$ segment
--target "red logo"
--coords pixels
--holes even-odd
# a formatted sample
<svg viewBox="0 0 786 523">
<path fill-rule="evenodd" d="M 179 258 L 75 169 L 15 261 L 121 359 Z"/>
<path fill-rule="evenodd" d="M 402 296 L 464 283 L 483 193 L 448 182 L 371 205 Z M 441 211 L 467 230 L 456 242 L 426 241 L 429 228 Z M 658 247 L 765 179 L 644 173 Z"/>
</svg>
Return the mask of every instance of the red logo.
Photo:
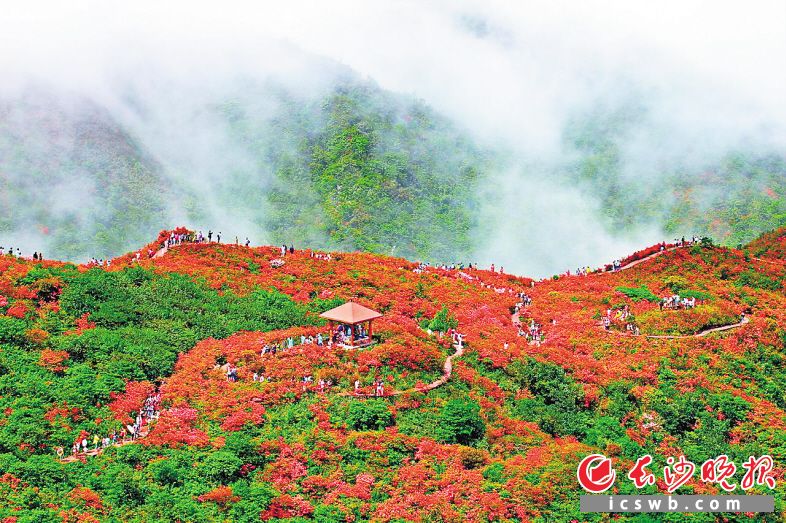
<svg viewBox="0 0 786 523">
<path fill-rule="evenodd" d="M 736 484 L 728 482 L 728 479 L 733 477 L 736 471 L 736 465 L 729 460 L 727 455 L 721 455 L 716 458 L 707 460 L 702 464 L 701 471 L 701 480 L 706 483 L 718 483 L 726 492 L 731 492 L 736 488 Z"/>
<path fill-rule="evenodd" d="M 580 485 L 587 491 L 593 493 L 602 493 L 609 489 L 613 484 L 616 478 L 616 472 L 612 467 L 611 460 L 600 454 L 594 454 L 588 456 L 581 461 L 577 470 L 577 478 Z"/>
<path fill-rule="evenodd" d="M 672 457 L 667 458 L 667 466 L 663 468 L 664 474 L 664 478 L 667 492 L 671 494 L 691 479 L 695 471 L 696 467 L 694 463 L 686 459 L 682 454 L 677 461 Z"/>
<path fill-rule="evenodd" d="M 651 455 L 645 455 L 645 456 L 638 458 L 633 468 L 628 472 L 628 478 L 632 480 L 636 488 L 640 489 L 646 487 L 646 486 L 655 484 L 656 480 L 655 476 L 645 468 L 653 462 Z"/>
</svg>

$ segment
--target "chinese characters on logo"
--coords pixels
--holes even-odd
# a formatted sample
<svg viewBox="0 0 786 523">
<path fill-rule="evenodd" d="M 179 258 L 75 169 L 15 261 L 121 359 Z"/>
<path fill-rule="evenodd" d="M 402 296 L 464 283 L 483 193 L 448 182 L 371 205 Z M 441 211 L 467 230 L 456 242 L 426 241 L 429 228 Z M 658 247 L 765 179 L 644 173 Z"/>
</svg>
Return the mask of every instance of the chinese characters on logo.
<svg viewBox="0 0 786 523">
<path fill-rule="evenodd" d="M 677 458 L 671 457 L 667 458 L 666 465 L 662 470 L 663 483 L 667 492 L 671 494 L 690 481 L 698 469 L 700 480 L 705 483 L 714 483 L 727 492 L 734 491 L 738 484 L 732 480 L 738 469 L 736 465 L 725 454 L 707 460 L 699 467 L 682 455 Z M 577 470 L 577 478 L 580 485 L 590 493 L 602 493 L 612 487 L 616 479 L 616 471 L 613 467 L 611 459 L 601 454 L 593 454 L 580 461 Z M 773 474 L 774 462 L 771 456 L 765 455 L 758 458 L 751 456 L 742 465 L 744 473 L 739 485 L 745 492 L 758 484 L 773 489 L 777 486 Z M 652 456 L 646 455 L 637 459 L 626 475 L 633 483 L 636 488 L 640 489 L 656 483 L 656 474 L 650 469 L 653 462 Z"/>
</svg>

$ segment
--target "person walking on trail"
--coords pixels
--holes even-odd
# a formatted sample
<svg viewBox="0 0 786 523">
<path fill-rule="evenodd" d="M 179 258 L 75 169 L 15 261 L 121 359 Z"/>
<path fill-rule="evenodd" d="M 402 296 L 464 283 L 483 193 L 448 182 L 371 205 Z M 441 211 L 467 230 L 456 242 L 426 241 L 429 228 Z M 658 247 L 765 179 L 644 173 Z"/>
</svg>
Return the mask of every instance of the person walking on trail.
<svg viewBox="0 0 786 523">
<path fill-rule="evenodd" d="M 62 460 L 64 456 L 64 449 L 62 446 L 58 446 L 57 448 L 56 446 L 56 454 L 58 458 L 58 459 Z"/>
<path fill-rule="evenodd" d="M 295 250 L 293 245 L 291 244 L 289 248 L 289 250 L 290 254 L 294 254 Z"/>
<path fill-rule="evenodd" d="M 360 388 L 360 382 L 357 378 L 354 383 L 354 392 L 356 395 L 359 394 Z"/>
<path fill-rule="evenodd" d="M 98 445 L 100 441 L 100 439 L 98 435 L 96 434 L 94 434 L 93 439 L 94 450 L 98 450 Z"/>
<path fill-rule="evenodd" d="M 221 243 L 221 232 L 218 232 L 216 236 L 217 240 L 217 243 Z"/>
<path fill-rule="evenodd" d="M 247 247 L 248 248 L 250 244 L 250 241 L 247 236 L 245 240 L 245 247 Z"/>
<path fill-rule="evenodd" d="M 207 237 L 208 238 L 208 242 L 212 242 L 212 238 L 213 234 L 212 230 L 209 230 Z"/>
</svg>

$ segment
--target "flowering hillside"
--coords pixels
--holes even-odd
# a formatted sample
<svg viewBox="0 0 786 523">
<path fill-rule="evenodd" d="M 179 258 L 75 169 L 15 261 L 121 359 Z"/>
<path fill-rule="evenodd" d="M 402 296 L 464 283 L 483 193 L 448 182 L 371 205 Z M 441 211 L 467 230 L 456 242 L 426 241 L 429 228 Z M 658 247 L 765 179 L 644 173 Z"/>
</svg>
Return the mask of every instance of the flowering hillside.
<svg viewBox="0 0 786 523">
<path fill-rule="evenodd" d="M 683 455 L 696 463 L 723 454 L 740 464 L 750 455 L 771 454 L 776 461 L 776 514 L 757 515 L 758 521 L 780 521 L 786 512 L 783 476 L 786 453 L 786 303 L 782 229 L 739 251 L 702 244 L 668 250 L 644 249 L 630 261 L 657 254 L 627 270 L 537 280 L 478 269 L 443 269 L 364 253 L 280 252 L 280 248 L 183 242 L 152 256 L 171 233 L 103 268 L 0 256 L 0 521 L 379 521 L 600 521 L 604 518 L 580 513 L 576 466 L 584 456 L 599 451 L 629 468 L 640 455 L 654 456 L 653 470 L 661 470 L 667 457 Z M 350 300 L 383 313 L 374 323 L 374 345 L 358 350 L 328 342 L 328 327 L 318 314 Z M 718 487 L 693 479 L 679 493 L 717 493 Z M 631 494 L 632 485 L 621 481 L 613 489 Z M 666 491 L 661 481 L 643 493 Z M 727 521 L 751 520 L 747 516 L 730 514 Z"/>
</svg>

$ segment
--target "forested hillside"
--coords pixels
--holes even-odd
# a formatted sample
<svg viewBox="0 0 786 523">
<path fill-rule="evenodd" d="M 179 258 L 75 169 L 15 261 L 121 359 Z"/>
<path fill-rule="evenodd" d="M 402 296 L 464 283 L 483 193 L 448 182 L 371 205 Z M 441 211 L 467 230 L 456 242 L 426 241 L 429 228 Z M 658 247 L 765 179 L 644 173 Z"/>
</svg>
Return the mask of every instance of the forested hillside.
<svg viewBox="0 0 786 523">
<path fill-rule="evenodd" d="M 62 96 L 43 90 L 33 90 L 20 99 L 0 100 L 0 239 L 0 246 L 23 248 L 28 255 L 33 249 L 42 250 L 55 257 L 70 259 L 85 259 L 87 253 L 97 255 L 118 254 L 128 249 L 129 245 L 142 243 L 159 229 L 167 217 L 166 204 L 175 192 L 162 175 L 158 165 L 104 108 L 85 99 Z"/>
<path fill-rule="evenodd" d="M 648 122 L 647 111 L 637 105 L 580 112 L 567 122 L 563 134 L 564 157 L 550 161 L 548 171 L 527 173 L 529 158 L 519 158 L 502 145 L 477 144 L 471 128 L 461 128 L 417 99 L 385 91 L 370 82 L 346 74 L 325 87 L 303 94 L 273 83 L 240 82 L 209 98 L 167 110 L 150 102 L 151 94 L 127 88 L 121 107 L 38 88 L 19 98 L 0 101 L 0 245 L 43 251 L 52 257 L 82 261 L 91 257 L 108 258 L 134 248 L 166 224 L 183 221 L 241 236 L 260 242 L 380 253 L 436 262 L 473 261 L 507 214 L 495 195 L 509 188 L 503 173 L 520 170 L 521 198 L 505 204 L 530 209 L 529 182 L 558 195 L 563 188 L 574 190 L 598 212 L 599 234 L 629 238 L 644 230 L 662 230 L 666 236 L 707 235 L 731 247 L 753 240 L 760 232 L 786 224 L 786 161 L 782 154 L 741 146 L 687 163 L 649 151 L 652 162 L 642 164 L 628 149 Z M 524 245 L 529 241 L 510 227 L 505 244 Z M 562 215 L 532 217 L 544 229 Z M 565 219 L 573 213 L 569 207 L 562 210 Z"/>
<path fill-rule="evenodd" d="M 386 93 L 370 85 L 348 83 L 338 87 L 328 96 L 303 105 L 299 99 L 282 101 L 283 112 L 265 127 L 254 119 L 254 113 L 236 105 L 226 107 L 232 130 L 238 137 L 267 136 L 264 142 L 254 143 L 252 152 L 260 163 L 268 162 L 273 172 L 272 181 L 257 195 L 263 211 L 259 215 L 259 227 L 269 232 L 271 243 L 303 243 L 317 248 L 352 249 L 432 260 L 453 260 L 472 251 L 473 243 L 469 234 L 478 221 L 478 207 L 474 196 L 486 166 L 480 152 L 468 137 L 420 102 Z"/>
<path fill-rule="evenodd" d="M 577 184 L 599 201 L 605 222 L 612 230 L 625 231 L 657 224 L 668 235 L 679 237 L 686 235 L 710 236 L 726 245 L 736 246 L 750 242 L 768 229 L 786 225 L 786 157 L 778 151 L 763 152 L 748 144 L 696 160 L 692 157 L 704 144 L 684 144 L 686 158 L 668 157 L 669 149 L 665 144 L 662 150 L 631 151 L 642 133 L 657 125 L 652 122 L 645 103 L 630 103 L 578 114 L 566 128 L 564 136 L 566 147 L 576 153 L 572 163 L 562 174 L 563 184 Z M 668 138 L 661 138 L 663 143 L 668 143 Z"/>
<path fill-rule="evenodd" d="M 217 171 L 198 177 L 182 171 L 163 151 L 162 164 L 139 137 L 125 130 L 107 111 L 81 98 L 57 97 L 45 92 L 31 93 L 23 100 L 8 101 L 0 107 L 0 190 L 0 234 L 7 245 L 42 250 L 55 257 L 71 259 L 108 258 L 136 246 L 173 217 L 187 216 L 189 220 L 211 227 L 241 223 L 245 233 L 256 240 L 385 253 L 432 260 L 457 259 L 473 251 L 469 233 L 478 222 L 475 188 L 486 166 L 480 152 L 467 136 L 419 101 L 388 93 L 370 84 L 346 81 L 316 96 L 295 96 L 275 86 L 249 86 L 254 95 L 226 93 L 225 100 L 195 110 L 232 146 L 220 151 Z M 141 101 L 133 103 L 142 121 L 149 110 Z"/>
</svg>

